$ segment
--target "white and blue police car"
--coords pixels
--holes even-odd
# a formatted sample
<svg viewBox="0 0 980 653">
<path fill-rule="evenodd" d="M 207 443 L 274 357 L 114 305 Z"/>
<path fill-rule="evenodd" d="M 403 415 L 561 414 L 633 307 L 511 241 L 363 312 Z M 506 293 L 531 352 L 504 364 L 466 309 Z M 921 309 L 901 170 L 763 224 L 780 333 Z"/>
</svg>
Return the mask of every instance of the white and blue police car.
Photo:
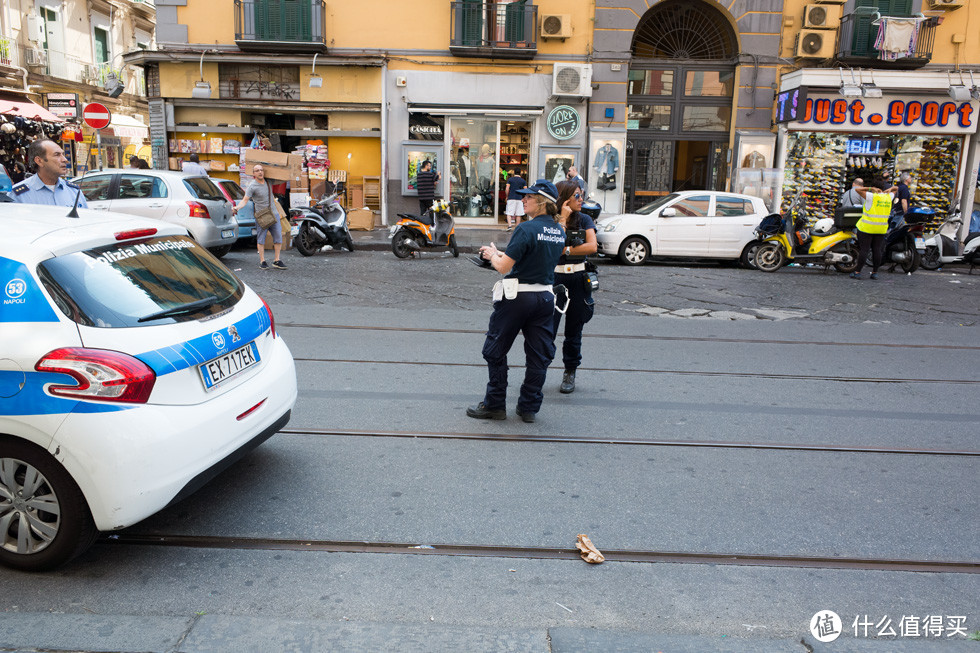
<svg viewBox="0 0 980 653">
<path fill-rule="evenodd" d="M 186 496 L 286 425 L 297 396 L 295 368 L 289 348 L 276 333 L 273 316 L 267 304 L 177 225 L 144 218 L 80 209 L 73 218 L 67 208 L 0 203 L 0 416 L 0 564 L 24 570 L 47 570 L 69 561 L 93 543 L 99 532 L 126 528 Z"/>
</svg>

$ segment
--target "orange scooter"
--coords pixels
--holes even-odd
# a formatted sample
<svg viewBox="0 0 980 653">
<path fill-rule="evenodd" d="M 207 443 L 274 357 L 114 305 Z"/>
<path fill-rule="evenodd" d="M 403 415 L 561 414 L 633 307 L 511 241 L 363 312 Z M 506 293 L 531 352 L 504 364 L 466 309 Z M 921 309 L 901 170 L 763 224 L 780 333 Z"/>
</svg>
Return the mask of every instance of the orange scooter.
<svg viewBox="0 0 980 653">
<path fill-rule="evenodd" d="M 455 258 L 459 256 L 459 250 L 456 243 L 453 218 L 449 211 L 448 202 L 438 198 L 422 216 L 403 213 L 397 215 L 402 219 L 390 228 L 389 236 L 393 253 L 399 258 L 406 258 L 424 249 L 435 249 L 448 248 Z"/>
</svg>

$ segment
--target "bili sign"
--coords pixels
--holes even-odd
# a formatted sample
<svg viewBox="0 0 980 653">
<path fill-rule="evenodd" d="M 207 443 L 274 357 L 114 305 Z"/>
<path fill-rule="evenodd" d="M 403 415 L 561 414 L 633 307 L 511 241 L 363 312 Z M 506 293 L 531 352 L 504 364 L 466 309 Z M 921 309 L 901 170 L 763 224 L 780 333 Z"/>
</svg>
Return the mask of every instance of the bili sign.
<svg viewBox="0 0 980 653">
<path fill-rule="evenodd" d="M 873 131 L 887 133 L 972 133 L 977 131 L 977 102 L 955 102 L 935 97 L 908 99 L 843 98 L 837 97 L 813 97 L 807 98 L 800 120 L 792 124 L 790 128 L 820 131 Z"/>
</svg>

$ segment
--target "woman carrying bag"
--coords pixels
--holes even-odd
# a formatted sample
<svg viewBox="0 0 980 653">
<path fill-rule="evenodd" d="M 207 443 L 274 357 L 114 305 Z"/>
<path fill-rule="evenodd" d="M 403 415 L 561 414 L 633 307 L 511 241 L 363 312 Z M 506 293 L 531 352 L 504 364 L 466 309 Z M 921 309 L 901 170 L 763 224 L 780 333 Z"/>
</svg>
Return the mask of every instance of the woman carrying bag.
<svg viewBox="0 0 980 653">
<path fill-rule="evenodd" d="M 255 209 L 255 218 L 257 230 L 256 240 L 261 269 L 268 269 L 269 265 L 265 260 L 265 244 L 267 232 L 272 234 L 275 258 L 271 267 L 278 269 L 286 269 L 286 265 L 280 260 L 280 256 L 282 244 L 282 229 L 280 221 L 279 207 L 272 192 L 271 183 L 265 179 L 264 170 L 262 164 L 255 164 L 252 169 L 253 179 L 245 189 L 243 198 L 238 204 L 233 206 L 233 214 L 246 205 L 249 200 L 253 201 Z"/>
</svg>

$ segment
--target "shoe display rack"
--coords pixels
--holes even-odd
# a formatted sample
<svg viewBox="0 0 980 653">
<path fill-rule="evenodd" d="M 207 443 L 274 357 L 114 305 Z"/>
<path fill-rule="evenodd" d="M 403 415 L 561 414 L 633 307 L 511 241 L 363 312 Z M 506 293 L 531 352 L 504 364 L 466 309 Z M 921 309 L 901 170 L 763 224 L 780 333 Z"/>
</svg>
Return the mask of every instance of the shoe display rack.
<svg viewBox="0 0 980 653">
<path fill-rule="evenodd" d="M 912 174 L 912 205 L 931 208 L 936 211 L 936 217 L 927 227 L 937 226 L 949 212 L 955 187 L 962 143 L 959 137 L 904 135 L 891 137 L 888 149 L 879 156 L 846 155 L 848 135 L 810 132 L 791 134 L 788 146 L 782 197 L 782 211 L 786 210 L 798 191 L 802 189 L 806 196 L 807 214 L 810 222 L 826 217 L 832 217 L 844 193 L 856 178 L 862 178 L 867 185 L 879 177 L 888 182 L 897 183 L 898 174 L 906 171 Z"/>
<path fill-rule="evenodd" d="M 845 177 L 847 135 L 812 133 L 792 134 L 787 155 L 782 196 L 782 211 L 787 210 L 793 198 L 801 190 L 805 193 L 808 219 L 811 223 L 822 218 L 833 218 L 835 209 L 839 204 L 844 189 Z"/>
<path fill-rule="evenodd" d="M 912 176 L 911 192 L 913 205 L 931 208 L 936 212 L 935 219 L 925 225 L 927 229 L 936 227 L 944 220 L 951 208 L 951 199 L 955 187 L 961 148 L 961 139 L 952 137 L 940 137 L 910 136 L 896 139 L 896 160 L 895 169 L 899 172 L 909 171 Z"/>
</svg>

